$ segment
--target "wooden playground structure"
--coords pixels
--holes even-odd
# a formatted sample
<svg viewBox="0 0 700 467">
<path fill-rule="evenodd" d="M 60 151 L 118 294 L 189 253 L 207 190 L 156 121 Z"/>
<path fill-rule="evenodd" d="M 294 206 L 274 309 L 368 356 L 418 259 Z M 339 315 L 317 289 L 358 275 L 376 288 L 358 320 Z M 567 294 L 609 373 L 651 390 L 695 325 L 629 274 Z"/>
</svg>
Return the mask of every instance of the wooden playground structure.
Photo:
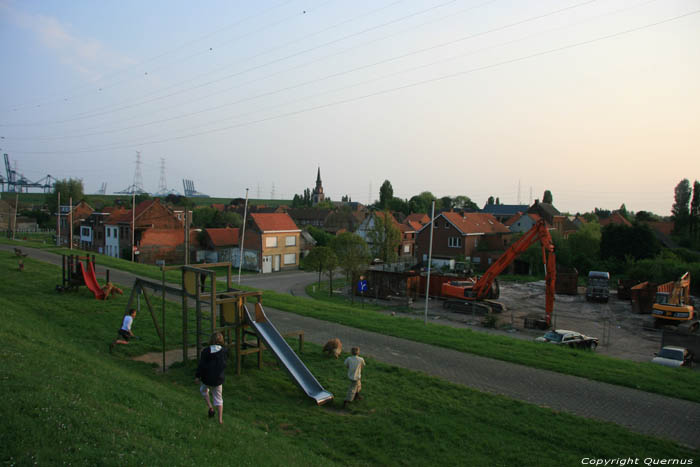
<svg viewBox="0 0 700 467">
<path fill-rule="evenodd" d="M 218 331 L 224 335 L 227 347 L 234 349 L 237 374 L 241 374 L 242 360 L 246 355 L 257 354 L 258 369 L 262 367 L 262 353 L 265 348 L 260 336 L 252 330 L 245 314 L 246 306 L 249 299 L 253 298 L 255 308 L 261 307 L 262 301 L 262 292 L 237 290 L 232 287 L 232 278 L 231 263 L 208 263 L 195 265 L 161 266 L 162 280 L 158 282 L 139 278 L 135 281 L 125 309 L 140 308 L 140 296 L 144 298 L 163 348 L 163 371 L 166 367 L 165 360 L 165 310 L 166 294 L 182 298 L 182 359 L 187 362 L 190 347 L 194 344 L 197 357 L 208 343 L 209 336 Z M 181 273 L 180 288 L 165 284 L 165 272 L 179 269 Z M 161 294 L 162 307 L 160 325 L 156 316 L 156 311 L 148 295 L 148 291 Z M 226 268 L 226 286 L 220 290 L 221 284 L 217 283 L 216 268 Z M 284 334 L 286 337 L 299 336 L 299 351 L 303 348 L 303 330 Z"/>
</svg>

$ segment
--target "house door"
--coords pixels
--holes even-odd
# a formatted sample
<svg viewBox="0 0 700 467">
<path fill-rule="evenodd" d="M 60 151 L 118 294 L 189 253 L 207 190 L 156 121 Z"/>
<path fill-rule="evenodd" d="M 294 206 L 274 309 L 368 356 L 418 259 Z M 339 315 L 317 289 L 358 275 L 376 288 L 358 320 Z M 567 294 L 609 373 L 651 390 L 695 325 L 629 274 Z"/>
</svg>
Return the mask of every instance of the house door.
<svg viewBox="0 0 700 467">
<path fill-rule="evenodd" d="M 264 273 L 268 273 L 272 272 L 272 267 L 271 256 L 263 256 L 262 272 Z"/>
<path fill-rule="evenodd" d="M 274 255 L 273 270 L 274 271 L 276 272 L 280 270 L 280 255 Z"/>
</svg>

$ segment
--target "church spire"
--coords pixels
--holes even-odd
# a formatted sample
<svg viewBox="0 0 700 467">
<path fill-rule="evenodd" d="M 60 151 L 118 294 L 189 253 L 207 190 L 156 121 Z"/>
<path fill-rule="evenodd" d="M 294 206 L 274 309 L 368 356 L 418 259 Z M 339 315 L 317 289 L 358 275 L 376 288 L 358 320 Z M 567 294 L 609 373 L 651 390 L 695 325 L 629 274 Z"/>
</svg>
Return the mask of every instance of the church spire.
<svg viewBox="0 0 700 467">
<path fill-rule="evenodd" d="M 318 185 L 321 184 L 320 169 L 320 165 L 318 168 L 316 184 Z"/>
</svg>

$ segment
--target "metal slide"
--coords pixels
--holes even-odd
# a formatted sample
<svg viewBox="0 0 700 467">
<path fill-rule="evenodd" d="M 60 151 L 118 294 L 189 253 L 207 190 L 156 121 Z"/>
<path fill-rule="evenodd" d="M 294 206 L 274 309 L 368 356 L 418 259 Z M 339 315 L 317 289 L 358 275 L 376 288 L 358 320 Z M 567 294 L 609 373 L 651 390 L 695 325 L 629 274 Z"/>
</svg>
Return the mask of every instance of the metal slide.
<svg viewBox="0 0 700 467">
<path fill-rule="evenodd" d="M 256 304 L 256 310 L 254 317 L 245 306 L 246 317 L 249 322 L 262 339 L 266 345 L 280 361 L 296 384 L 310 397 L 315 400 L 318 406 L 333 400 L 333 394 L 325 390 L 292 349 L 277 330 L 267 318 L 261 305 Z"/>
</svg>

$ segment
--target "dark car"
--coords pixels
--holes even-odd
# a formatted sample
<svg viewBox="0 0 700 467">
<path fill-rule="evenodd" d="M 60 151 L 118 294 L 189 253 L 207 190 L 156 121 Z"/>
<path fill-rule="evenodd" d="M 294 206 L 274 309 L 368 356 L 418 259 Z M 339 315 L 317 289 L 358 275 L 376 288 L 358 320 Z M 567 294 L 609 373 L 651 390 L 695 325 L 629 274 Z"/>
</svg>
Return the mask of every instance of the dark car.
<svg viewBox="0 0 700 467">
<path fill-rule="evenodd" d="M 598 345 L 598 338 L 590 337 L 575 331 L 565 330 L 558 329 L 560 330 L 555 330 L 549 331 L 543 336 L 536 338 L 536 342 L 546 342 L 559 345 L 566 345 L 573 348 L 582 348 L 595 350 Z"/>
</svg>

